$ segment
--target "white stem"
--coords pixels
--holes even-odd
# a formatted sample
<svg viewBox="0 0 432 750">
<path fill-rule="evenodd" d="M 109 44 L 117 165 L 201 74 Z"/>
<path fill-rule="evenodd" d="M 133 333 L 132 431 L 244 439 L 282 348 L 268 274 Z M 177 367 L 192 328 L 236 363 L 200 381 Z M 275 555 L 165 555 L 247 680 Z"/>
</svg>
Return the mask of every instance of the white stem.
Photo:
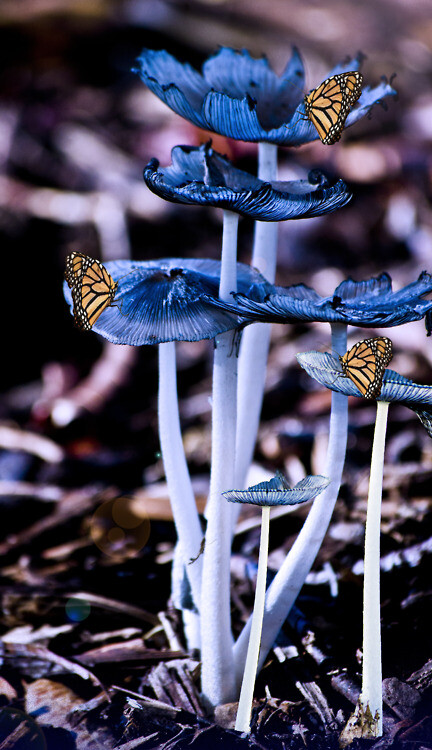
<svg viewBox="0 0 432 750">
<path fill-rule="evenodd" d="M 194 654 L 199 654 L 201 645 L 201 619 L 199 613 L 185 608 L 182 613 L 182 619 L 183 623 L 184 635 L 187 645 L 189 653 Z"/>
<path fill-rule="evenodd" d="M 184 636 L 189 653 L 199 653 L 201 644 L 200 637 L 200 616 L 198 610 L 185 605 L 185 596 L 190 599 L 186 586 L 187 571 L 188 567 L 185 559 L 183 550 L 178 542 L 175 546 L 172 564 L 171 579 L 171 601 L 174 607 L 182 612 L 182 617 Z"/>
<path fill-rule="evenodd" d="M 372 736 L 377 737 L 382 736 L 383 726 L 382 718 L 383 712 L 381 643 L 380 610 L 380 525 L 385 439 L 389 402 L 378 401 L 371 462 L 365 536 L 364 573 L 363 647 L 363 671 L 360 701 L 365 712 L 369 708 L 373 719 Z"/>
<path fill-rule="evenodd" d="M 270 339 L 271 326 L 269 324 L 257 323 L 247 327 L 242 336 L 239 361 L 238 418 L 237 446 L 236 451 L 236 489 L 244 486 L 248 469 L 252 460 L 258 429 L 264 391 L 266 369 Z M 278 222 L 262 222 L 256 221 L 254 243 L 251 265 L 259 270 L 270 282 L 274 282 L 276 269 Z M 267 181 L 277 180 L 277 146 L 260 142 L 258 156 L 258 175 L 260 179 Z"/>
<path fill-rule="evenodd" d="M 196 558 L 199 553 L 203 536 L 183 446 L 178 407 L 175 342 L 167 342 L 159 345 L 159 387 L 158 398 L 159 436 L 162 456 L 172 510 L 182 556 L 186 571 L 191 585 L 193 598 L 197 609 L 200 610 L 202 567 L 201 557 L 189 564 L 190 559 Z"/>
<path fill-rule="evenodd" d="M 260 668 L 264 660 L 301 589 L 319 550 L 328 527 L 339 492 L 345 458 L 348 418 L 347 397 L 333 391 L 330 421 L 330 425 L 325 474 L 331 481 L 328 487 L 314 502 L 295 542 L 267 592 L 259 664 Z M 237 684 L 241 682 L 250 626 L 250 618 L 235 644 L 234 650 Z M 346 352 L 347 326 L 340 324 L 332 324 L 332 349 L 341 354 Z"/>
<path fill-rule="evenodd" d="M 237 240 L 239 215 L 229 211 L 223 211 L 223 234 L 222 239 L 221 270 L 219 292 L 219 296 L 222 300 L 233 303 L 233 298 L 231 292 L 237 292 Z"/>
<path fill-rule="evenodd" d="M 262 506 L 262 512 L 260 546 L 255 596 L 249 642 L 235 726 L 236 731 L 249 733 L 254 689 L 258 665 L 265 600 L 268 554 L 270 514 L 270 506 Z"/>
<path fill-rule="evenodd" d="M 235 689 L 230 611 L 231 506 L 220 494 L 234 487 L 237 379 L 237 356 L 233 331 L 217 335 L 215 342 L 212 405 L 212 443 L 210 489 L 206 512 L 207 518 L 206 541 L 203 558 L 203 579 L 201 605 L 202 619 L 201 643 L 202 647 L 202 693 L 208 704 L 213 706 L 234 700 Z M 232 300 L 230 292 L 236 290 L 236 260 L 238 215 L 224 211 L 220 297 L 226 300 Z"/>
</svg>

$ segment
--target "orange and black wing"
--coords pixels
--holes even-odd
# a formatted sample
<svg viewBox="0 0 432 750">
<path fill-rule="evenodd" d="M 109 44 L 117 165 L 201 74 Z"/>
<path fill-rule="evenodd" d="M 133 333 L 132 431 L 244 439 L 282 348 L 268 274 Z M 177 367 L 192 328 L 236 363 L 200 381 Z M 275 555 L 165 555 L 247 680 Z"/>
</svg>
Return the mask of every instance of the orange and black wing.
<svg viewBox="0 0 432 750">
<path fill-rule="evenodd" d="M 383 381 L 384 372 L 392 357 L 392 344 L 391 340 L 385 337 L 375 337 L 377 338 L 366 339 L 357 343 L 344 355 L 340 359 L 343 373 L 352 380 L 363 396 L 367 398 L 375 398 L 380 395 Z"/>
<path fill-rule="evenodd" d="M 363 77 L 358 71 L 353 71 L 335 75 L 327 79 L 305 97 L 305 112 L 315 127 L 322 142 L 327 145 L 331 145 L 340 139 L 346 119 L 351 108 L 360 96 Z"/>
<path fill-rule="evenodd" d="M 66 258 L 66 262 L 65 277 L 69 287 L 73 287 L 82 274 L 83 266 L 86 260 L 89 257 L 77 252 L 73 252 Z"/>
<path fill-rule="evenodd" d="M 71 290 L 73 302 L 75 323 L 84 330 L 90 330 L 104 309 L 113 303 L 117 285 L 101 262 L 83 254 L 74 252 L 66 258 L 66 265 L 65 278 Z"/>
<path fill-rule="evenodd" d="M 380 356 L 385 368 L 391 360 L 393 355 L 393 351 L 392 344 L 391 340 L 386 337 L 376 337 L 378 338 L 371 339 L 372 345 L 376 349 L 376 353 L 379 358 Z"/>
</svg>

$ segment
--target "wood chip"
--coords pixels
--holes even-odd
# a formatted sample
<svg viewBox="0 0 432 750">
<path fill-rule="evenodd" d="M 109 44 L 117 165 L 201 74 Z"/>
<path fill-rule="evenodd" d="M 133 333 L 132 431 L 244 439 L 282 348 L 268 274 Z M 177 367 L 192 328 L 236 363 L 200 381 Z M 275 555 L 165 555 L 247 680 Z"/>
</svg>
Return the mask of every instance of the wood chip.
<svg viewBox="0 0 432 750">
<path fill-rule="evenodd" d="M 400 719 L 410 719 L 414 718 L 416 712 L 416 708 L 421 699 L 421 695 L 417 689 L 395 677 L 392 677 L 383 679 L 383 700 L 396 714 Z"/>
<path fill-rule="evenodd" d="M 89 731 L 84 724 L 71 723 L 70 716 L 82 703 L 82 699 L 75 693 L 63 684 L 43 678 L 37 680 L 26 686 L 25 705 L 26 711 L 37 716 L 40 724 L 44 726 L 69 730 L 76 743 L 77 750 L 98 750 L 102 748 L 114 746 L 114 738 L 106 726 L 102 725 L 96 730 Z"/>
<path fill-rule="evenodd" d="M 23 656 L 29 659 L 34 659 L 48 662 L 55 665 L 63 672 L 75 674 L 85 680 L 89 680 L 97 687 L 104 689 L 98 678 L 91 672 L 84 667 L 61 656 L 51 651 L 43 646 L 31 644 L 5 644 L 5 654 L 9 654 L 15 656 Z"/>
<path fill-rule="evenodd" d="M 174 706 L 180 706 L 185 710 L 203 717 L 204 713 L 199 701 L 197 689 L 192 679 L 191 675 L 199 663 L 189 659 L 180 659 L 166 664 L 159 664 L 150 671 L 146 678 L 146 683 L 152 687 L 158 699 L 164 703 L 170 704 Z"/>
<path fill-rule="evenodd" d="M 84 652 L 76 657 L 79 662 L 91 666 L 101 663 L 108 663 L 128 661 L 144 661 L 153 660 L 158 661 L 168 659 L 175 659 L 183 656 L 183 651 L 177 651 L 154 649 L 147 648 L 141 638 L 137 638 L 130 641 L 110 644 Z"/>
<path fill-rule="evenodd" d="M 161 624 L 157 616 L 138 607 L 130 605 L 125 602 L 101 596 L 89 592 L 82 591 L 65 594 L 65 598 L 69 599 L 71 596 L 75 599 L 81 599 L 87 602 L 91 605 L 103 609 L 115 611 L 136 619 L 143 621 L 155 626 Z"/>
<path fill-rule="evenodd" d="M 336 730 L 338 727 L 338 723 L 321 689 L 315 681 L 306 682 L 296 681 L 296 687 L 320 717 L 322 721 L 329 730 Z"/>
</svg>

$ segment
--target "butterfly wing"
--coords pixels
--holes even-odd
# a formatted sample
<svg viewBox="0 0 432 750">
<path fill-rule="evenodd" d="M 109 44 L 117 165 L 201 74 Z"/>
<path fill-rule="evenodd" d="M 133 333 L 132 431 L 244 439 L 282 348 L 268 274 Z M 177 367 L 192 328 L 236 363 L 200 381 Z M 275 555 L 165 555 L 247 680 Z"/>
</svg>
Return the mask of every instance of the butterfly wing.
<svg viewBox="0 0 432 750">
<path fill-rule="evenodd" d="M 377 338 L 366 339 L 356 344 L 344 355 L 340 359 L 343 373 L 352 380 L 363 396 L 367 398 L 377 398 L 381 392 L 383 378 L 385 369 L 392 358 L 392 344 L 391 340 L 385 337 L 375 337 Z"/>
<path fill-rule="evenodd" d="M 90 330 L 100 315 L 106 307 L 112 304 L 117 287 L 117 283 L 112 278 L 102 263 L 80 253 L 73 253 L 66 258 L 65 278 L 71 290 L 73 302 L 75 323 L 84 330 Z"/>
<path fill-rule="evenodd" d="M 77 252 L 73 252 L 66 258 L 66 262 L 65 277 L 68 284 L 70 288 L 73 288 L 77 281 L 80 277 L 82 275 L 83 265 L 87 256 Z"/>
<path fill-rule="evenodd" d="M 372 343 L 372 346 L 376 347 L 376 353 L 377 357 L 381 358 L 384 367 L 387 367 L 393 356 L 393 348 L 392 343 L 390 339 L 386 337 L 379 337 L 369 340 L 376 343 Z"/>
<path fill-rule="evenodd" d="M 340 139 L 346 119 L 351 108 L 360 96 L 363 77 L 357 70 L 336 75 L 327 79 L 305 97 L 305 112 L 314 125 L 322 142 L 327 145 L 331 145 Z"/>
</svg>

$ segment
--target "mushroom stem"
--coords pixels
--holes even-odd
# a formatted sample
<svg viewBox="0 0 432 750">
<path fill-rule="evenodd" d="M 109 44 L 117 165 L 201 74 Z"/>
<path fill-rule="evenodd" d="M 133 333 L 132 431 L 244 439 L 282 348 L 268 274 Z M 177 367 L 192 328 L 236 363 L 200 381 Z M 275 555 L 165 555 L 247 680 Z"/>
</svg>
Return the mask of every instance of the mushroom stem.
<svg viewBox="0 0 432 750">
<path fill-rule="evenodd" d="M 365 534 L 363 627 L 362 689 L 355 709 L 339 737 L 340 748 L 344 748 L 358 738 L 373 739 L 383 735 L 382 659 L 381 654 L 380 598 L 380 531 L 382 487 L 386 428 L 389 402 L 378 401 L 371 462 Z"/>
<path fill-rule="evenodd" d="M 202 693 L 209 705 L 213 706 L 233 700 L 235 696 L 235 689 L 230 612 L 230 566 L 232 514 L 230 506 L 220 493 L 235 486 L 234 477 L 236 427 L 237 373 L 237 356 L 234 333 L 230 331 L 216 336 L 214 358 L 212 404 L 212 441 L 210 487 L 206 512 L 207 520 L 206 541 L 203 558 L 203 579 L 201 603 L 202 681 Z M 226 300 L 231 299 L 230 292 L 236 290 L 236 260 L 238 215 L 224 210 L 224 223 L 222 247 L 220 297 Z"/>
<path fill-rule="evenodd" d="M 174 548 L 171 572 L 171 600 L 173 607 L 181 612 L 184 637 L 189 653 L 198 653 L 201 647 L 200 620 L 200 614 L 194 603 L 189 579 L 187 579 L 188 573 L 188 569 L 193 563 L 185 559 L 182 547 L 178 541 Z"/>
<path fill-rule="evenodd" d="M 347 397 L 342 394 L 333 392 L 330 420 L 329 441 L 327 451 L 326 466 L 323 473 L 329 478 L 331 483 L 314 503 L 295 542 L 267 592 L 259 664 L 260 668 L 293 604 L 294 603 L 319 550 L 328 527 L 339 492 L 345 458 L 347 435 L 348 413 Z M 250 618 L 235 644 L 234 651 L 237 685 L 241 681 L 251 623 Z M 346 352 L 347 332 L 347 325 L 339 324 L 332 324 L 332 348 L 337 352 L 342 354 Z"/>
<path fill-rule="evenodd" d="M 270 513 L 270 506 L 262 506 L 261 531 L 258 566 L 254 605 L 251 623 L 250 635 L 239 701 L 235 727 L 237 731 L 249 733 L 251 717 L 253 696 L 258 664 L 265 601 L 269 537 Z"/>
<path fill-rule="evenodd" d="M 266 369 L 270 339 L 271 325 L 264 323 L 257 323 L 247 327 L 242 336 L 239 360 L 238 411 L 236 461 L 236 474 L 235 487 L 245 486 L 247 472 L 252 460 L 258 428 L 264 391 Z M 274 282 L 276 269 L 278 226 L 278 222 L 264 222 L 256 221 L 254 243 L 251 265 L 259 270 L 270 282 Z M 277 181 L 277 146 L 267 143 L 259 143 L 258 154 L 258 177 L 265 181 Z"/>
<path fill-rule="evenodd" d="M 230 211 L 224 210 L 223 215 L 223 230 L 221 260 L 221 271 L 219 291 L 219 298 L 227 302 L 232 302 L 233 299 L 231 293 L 237 291 L 237 242 L 239 215 Z"/>
<path fill-rule="evenodd" d="M 365 534 L 364 573 L 363 643 L 362 682 L 362 691 L 359 699 L 364 713 L 369 709 L 373 720 L 369 737 L 378 737 L 382 735 L 382 718 L 383 714 L 380 603 L 380 525 L 385 440 L 389 402 L 378 401 L 372 453 Z"/>
<path fill-rule="evenodd" d="M 183 446 L 179 416 L 176 373 L 176 361 L 175 342 L 159 343 L 159 380 L 158 403 L 159 435 L 162 457 L 173 515 L 183 560 L 191 586 L 195 606 L 200 610 L 202 563 L 199 553 L 203 536 Z M 189 565 L 189 560 L 198 557 L 195 561 Z"/>
</svg>

